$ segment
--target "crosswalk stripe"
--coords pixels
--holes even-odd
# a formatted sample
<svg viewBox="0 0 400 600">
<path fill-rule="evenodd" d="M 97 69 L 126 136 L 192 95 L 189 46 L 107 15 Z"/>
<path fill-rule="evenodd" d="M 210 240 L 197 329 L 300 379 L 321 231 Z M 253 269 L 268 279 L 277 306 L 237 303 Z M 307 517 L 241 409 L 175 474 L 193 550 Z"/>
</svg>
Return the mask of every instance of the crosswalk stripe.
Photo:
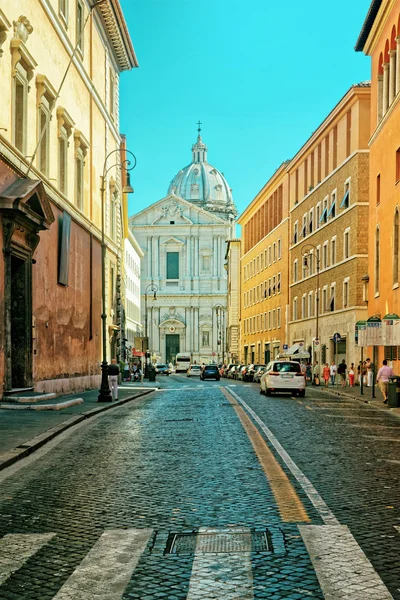
<svg viewBox="0 0 400 600">
<path fill-rule="evenodd" d="M 341 598 L 350 598 L 354 600 L 389 600 L 393 598 L 374 569 L 372 565 L 352 535 L 347 526 L 313 525 L 298 525 L 299 529 L 309 554 L 321 587 L 325 600 L 337 600 Z"/>
<path fill-rule="evenodd" d="M 8 534 L 0 539 L 0 585 L 4 583 L 11 575 L 22 567 L 26 561 L 51 539 L 56 534 L 52 533 L 45 534 Z"/>
<path fill-rule="evenodd" d="M 253 600 L 253 578 L 250 552 L 230 553 L 205 553 L 200 540 L 196 547 L 188 593 L 186 600 L 209 600 L 230 599 Z M 248 542 L 251 546 L 251 531 L 247 528 Z M 221 533 L 230 533 L 229 529 L 212 530 Z M 209 531 L 204 528 L 200 528 L 199 533 Z"/>
<path fill-rule="evenodd" d="M 105 531 L 77 568 L 56 595 L 53 600 L 120 600 L 142 553 L 145 549 L 153 529 L 119 529 Z"/>
</svg>

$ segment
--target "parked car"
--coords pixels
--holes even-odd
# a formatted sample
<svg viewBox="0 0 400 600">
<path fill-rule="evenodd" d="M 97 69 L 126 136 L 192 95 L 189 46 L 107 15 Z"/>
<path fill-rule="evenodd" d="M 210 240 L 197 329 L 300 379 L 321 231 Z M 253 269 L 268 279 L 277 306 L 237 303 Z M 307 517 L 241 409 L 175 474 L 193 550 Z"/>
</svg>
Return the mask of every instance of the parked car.
<svg viewBox="0 0 400 600">
<path fill-rule="evenodd" d="M 171 375 L 170 374 L 170 369 L 168 364 L 156 364 L 155 366 L 155 370 L 157 374 Z"/>
<path fill-rule="evenodd" d="M 253 381 L 254 373 L 255 373 L 257 368 L 265 366 L 266 365 L 258 364 L 250 364 L 248 368 L 245 379 L 247 381 Z"/>
<path fill-rule="evenodd" d="M 242 364 L 240 364 L 236 366 L 233 376 L 233 379 L 237 380 L 238 379 L 239 379 L 240 372 L 244 365 Z"/>
<path fill-rule="evenodd" d="M 300 397 L 305 397 L 306 378 L 304 374 L 301 370 L 301 366 L 298 362 L 281 360 L 270 361 L 265 370 L 265 373 L 261 376 L 260 383 L 260 393 L 270 395 L 274 392 L 287 392 L 298 395 Z"/>
<path fill-rule="evenodd" d="M 256 368 L 256 369 L 253 376 L 253 382 L 258 383 L 260 382 L 261 377 L 264 373 L 266 368 L 266 365 L 261 365 Z"/>
<path fill-rule="evenodd" d="M 233 364 L 229 364 L 225 366 L 223 370 L 223 374 L 222 376 L 226 378 L 228 377 L 228 374 L 230 370 L 234 365 Z"/>
<path fill-rule="evenodd" d="M 190 365 L 189 369 L 187 371 L 187 377 L 196 376 L 200 377 L 201 373 L 201 367 L 202 366 L 193 364 L 194 365 Z"/>
<path fill-rule="evenodd" d="M 232 365 L 228 370 L 226 376 L 229 379 L 234 379 L 234 375 L 237 367 L 237 365 Z"/>
<path fill-rule="evenodd" d="M 219 370 L 217 365 L 207 365 L 202 368 L 202 369 L 200 377 L 201 380 L 211 379 L 215 379 L 217 381 L 221 380 L 220 379 L 220 375 Z"/>
<path fill-rule="evenodd" d="M 247 375 L 249 367 L 249 365 L 243 365 L 237 374 L 237 378 L 238 380 L 247 381 Z"/>
</svg>

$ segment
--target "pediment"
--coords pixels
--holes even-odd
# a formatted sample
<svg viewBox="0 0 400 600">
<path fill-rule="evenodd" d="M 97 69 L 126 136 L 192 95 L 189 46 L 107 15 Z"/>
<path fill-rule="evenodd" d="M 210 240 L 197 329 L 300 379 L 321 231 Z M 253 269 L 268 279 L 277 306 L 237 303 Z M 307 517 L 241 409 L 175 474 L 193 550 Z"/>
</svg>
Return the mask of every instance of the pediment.
<svg viewBox="0 0 400 600">
<path fill-rule="evenodd" d="M 209 224 L 213 225 L 222 223 L 226 225 L 226 221 L 208 211 L 192 202 L 189 202 L 173 194 L 168 194 L 167 196 L 145 208 L 133 216 L 129 217 L 129 225 L 131 229 L 136 227 L 153 225 L 162 226 L 189 224 Z"/>
<path fill-rule="evenodd" d="M 184 242 L 175 237 L 172 237 L 167 240 L 162 242 L 161 245 L 178 245 L 183 246 L 185 245 Z"/>
<path fill-rule="evenodd" d="M 55 219 L 54 215 L 43 184 L 41 180 L 33 180 L 22 178 L 17 178 L 13 183 L 0 193 L 0 210 L 5 210 L 21 214 L 35 225 L 39 229 L 48 229 Z"/>
</svg>

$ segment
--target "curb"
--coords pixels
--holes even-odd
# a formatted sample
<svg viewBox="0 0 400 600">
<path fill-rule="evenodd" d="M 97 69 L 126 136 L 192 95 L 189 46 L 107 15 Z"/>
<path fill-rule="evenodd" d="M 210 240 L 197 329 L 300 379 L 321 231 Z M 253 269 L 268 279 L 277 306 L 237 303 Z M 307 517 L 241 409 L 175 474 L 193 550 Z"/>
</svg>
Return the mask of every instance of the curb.
<svg viewBox="0 0 400 600">
<path fill-rule="evenodd" d="M 368 405 L 376 410 L 387 411 L 396 416 L 400 416 L 394 409 L 399 407 L 392 407 L 387 405 L 383 405 L 382 403 L 376 404 L 370 400 L 371 398 L 359 396 L 360 397 L 351 396 L 353 395 L 347 393 L 333 390 L 331 388 L 325 389 L 326 388 L 321 388 L 325 393 L 329 393 L 337 396 L 347 398 L 360 403 Z"/>
<path fill-rule="evenodd" d="M 50 404 L 38 404 L 40 405 L 32 404 L 1 404 L 0 407 L 1 410 L 33 410 L 37 411 L 46 410 L 62 410 L 76 405 L 83 404 L 84 400 L 81 398 L 77 398 L 71 400 L 60 403 Z"/>
<path fill-rule="evenodd" d="M 122 405 L 132 400 L 139 398 L 155 391 L 158 388 L 149 388 L 148 391 L 144 391 L 138 395 L 128 397 L 118 401 L 95 408 L 75 416 L 53 427 L 38 435 L 17 447 L 10 450 L 0 456 L 0 471 L 4 470 L 18 461 L 28 456 L 62 433 L 75 425 L 96 415 Z"/>
</svg>

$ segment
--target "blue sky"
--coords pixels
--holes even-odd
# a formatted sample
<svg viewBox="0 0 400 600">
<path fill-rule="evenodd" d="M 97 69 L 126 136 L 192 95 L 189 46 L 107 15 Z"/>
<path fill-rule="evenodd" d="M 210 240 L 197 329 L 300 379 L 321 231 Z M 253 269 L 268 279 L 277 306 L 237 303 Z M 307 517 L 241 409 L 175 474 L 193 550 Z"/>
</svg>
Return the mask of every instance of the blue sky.
<svg viewBox="0 0 400 600">
<path fill-rule="evenodd" d="M 130 215 L 135 213 L 165 196 L 170 182 L 177 172 L 191 161 L 191 145 L 197 140 L 196 122 L 200 119 L 203 124 L 202 136 L 208 147 L 208 162 L 223 172 L 233 191 L 233 198 L 240 213 L 244 210 L 282 161 L 293 156 L 352 84 L 370 79 L 370 59 L 353 50 L 371 0 L 336 0 L 335 4 L 314 0 L 275 2 L 268 0 L 200 0 L 120 0 L 139 62 L 139 68 L 122 74 L 120 87 L 121 131 L 127 135 L 128 148 L 137 156 L 137 166 L 131 177 L 135 192 L 130 198 Z"/>
</svg>

